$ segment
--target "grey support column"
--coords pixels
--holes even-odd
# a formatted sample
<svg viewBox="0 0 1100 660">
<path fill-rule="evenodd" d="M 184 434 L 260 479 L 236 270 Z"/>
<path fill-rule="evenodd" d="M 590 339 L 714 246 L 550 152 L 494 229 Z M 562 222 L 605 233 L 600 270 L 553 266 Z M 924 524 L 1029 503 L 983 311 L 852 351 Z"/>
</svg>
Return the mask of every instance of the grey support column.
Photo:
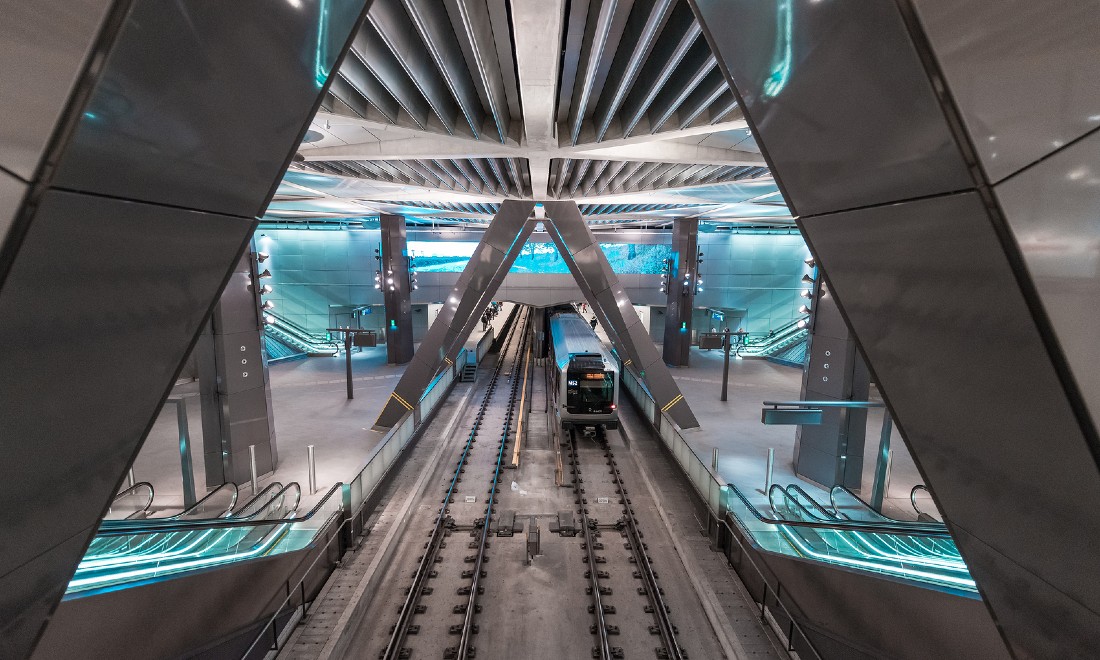
<svg viewBox="0 0 1100 660">
<path fill-rule="evenodd" d="M 689 365 L 692 330 L 692 312 L 697 283 L 699 259 L 698 254 L 698 219 L 678 219 L 673 223 L 672 242 L 672 261 L 667 288 L 667 309 L 665 317 L 663 352 L 664 362 L 670 366 L 685 367 Z"/>
<path fill-rule="evenodd" d="M 198 363 L 202 409 L 203 447 L 207 488 L 228 482 L 244 485 L 250 478 L 250 445 L 256 445 L 258 475 L 274 472 L 278 462 L 261 312 L 256 260 L 251 249 L 241 257 L 216 306 L 211 320 L 195 348 Z"/>
<path fill-rule="evenodd" d="M 819 277 L 809 304 L 812 312 L 809 330 L 808 360 L 804 371 L 800 399 L 806 401 L 866 401 L 869 394 L 869 374 L 856 346 L 855 340 L 827 288 Z M 861 488 L 867 414 L 867 409 L 824 408 L 822 424 L 797 427 L 794 460 L 796 474 L 816 482 L 827 488 L 838 485 L 857 490 Z"/>
<path fill-rule="evenodd" d="M 638 317 L 626 293 L 591 231 L 584 222 L 577 204 L 573 201 L 544 202 L 547 217 L 546 228 L 585 297 L 623 359 L 623 365 L 632 368 L 645 383 L 656 401 L 681 428 L 696 428 L 698 422 L 656 349 L 654 342 Z"/>
<path fill-rule="evenodd" d="M 1100 327 L 1092 317 L 1100 283 L 1094 246 L 1100 239 L 1095 210 L 1100 207 L 1100 91 L 1095 82 L 1100 14 L 1084 3 L 900 1 L 896 2 L 691 0 L 706 35 L 826 279 L 865 356 L 903 438 L 945 517 L 1009 650 L 1018 658 L 1092 657 L 1100 646 L 1100 564 L 1094 561 L 1100 526 L 1100 439 L 1095 421 L 1100 413 Z"/>
<path fill-rule="evenodd" d="M 440 369 L 451 365 L 515 260 L 534 227 L 531 215 L 535 202 L 519 200 L 504 200 L 470 259 L 402 376 L 374 425 L 374 430 L 385 430 L 396 424 L 405 413 L 413 408 Z"/>
<path fill-rule="evenodd" d="M 413 341 L 411 307 L 411 282 L 407 246 L 405 217 L 399 215 L 380 214 L 382 287 L 386 319 L 387 362 L 391 364 L 404 364 L 410 361 L 413 355 Z"/>
<path fill-rule="evenodd" d="M 7 3 L 0 31 L 0 237 L 0 415 L 4 449 L 0 527 L 0 658 L 28 657 L 162 406 L 183 363 L 319 104 L 328 78 L 366 14 L 364 0 L 300 3 L 175 1 L 44 0 L 33 3 Z"/>
</svg>

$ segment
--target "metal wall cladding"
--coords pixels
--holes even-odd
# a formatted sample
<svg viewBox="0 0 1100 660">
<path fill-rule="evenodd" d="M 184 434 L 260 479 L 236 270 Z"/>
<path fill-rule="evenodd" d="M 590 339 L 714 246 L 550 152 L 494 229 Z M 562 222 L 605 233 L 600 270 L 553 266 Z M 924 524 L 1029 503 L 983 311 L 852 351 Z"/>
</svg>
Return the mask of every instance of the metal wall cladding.
<svg viewBox="0 0 1100 660">
<path fill-rule="evenodd" d="M 970 552 L 966 543 L 960 544 L 969 567 L 1007 637 L 1033 657 L 1056 657 L 1031 642 L 1050 634 L 1039 615 L 1070 608 L 1057 637 L 1087 640 L 1097 632 L 1076 625 L 1089 618 L 1084 608 L 1100 612 L 1100 566 L 1081 558 L 1093 556 L 1100 533 L 1100 514 L 1092 503 L 1100 500 L 1100 482 L 1096 462 L 1063 390 L 999 240 L 976 193 L 966 193 L 802 220 L 801 224 L 897 418 L 910 449 L 957 537 L 974 536 L 1013 566 L 1011 581 L 1002 582 L 1007 572 L 989 560 L 989 553 Z"/>
<path fill-rule="evenodd" d="M 0 494 L 8 501 L 24 503 L 0 514 L 0 566 L 21 569 L 5 579 L 34 587 L 31 592 L 13 588 L 0 590 L 0 620 L 11 623 L 0 636 L 7 641 L 34 634 L 42 620 L 17 616 L 41 594 L 59 595 L 118 485 L 223 280 L 253 226 L 248 220 L 63 192 L 49 192 L 44 197 L 0 295 L 0 340 L 6 348 L 0 358 L 0 415 L 5 439 L 5 477 L 0 484 Z M 105 381 L 104 374 L 125 374 Z M 35 630 L 21 630 L 19 620 Z"/>
<path fill-rule="evenodd" d="M 1100 125 L 1100 46 L 1095 35 L 1100 32 L 1100 5 L 1094 0 L 1083 2 L 1054 2 L 1038 3 L 1025 0 L 966 0 L 946 3 L 935 0 L 914 0 L 915 7 L 988 177 L 995 183 Z"/>
<path fill-rule="evenodd" d="M 806 389 L 833 399 L 851 398 L 851 380 L 852 362 L 855 358 L 855 349 L 851 340 L 815 334 L 812 339 L 810 359 L 808 363 L 806 381 Z"/>
<path fill-rule="evenodd" d="M 1093 134 L 997 186 L 994 192 L 1013 231 L 1034 284 L 1094 422 L 1100 421 L 1100 331 L 1090 302 L 1100 299 L 1100 227 L 1096 222 L 1100 205 L 1100 136 Z"/>
<path fill-rule="evenodd" d="M 26 192 L 26 185 L 17 179 L 0 170 L 0 246 L 2 246 Z"/>
<path fill-rule="evenodd" d="M 860 0 L 761 2 L 754 0 L 694 0 L 718 54 L 726 64 L 757 131 L 757 135 L 793 206 L 792 213 L 804 216 L 966 189 L 973 185 L 895 3 Z"/>
<path fill-rule="evenodd" d="M 0 165 L 26 181 L 30 181 L 81 72 L 101 25 L 113 3 L 109 0 L 44 0 L 34 3 L 11 2 L 4 5 L 4 19 L 0 27 L 0 89 L 6 90 L 0 107 Z"/>
<path fill-rule="evenodd" d="M 252 281 L 248 255 L 246 253 L 231 276 L 220 298 L 221 302 L 215 309 L 214 324 L 218 334 L 232 334 L 249 331 L 256 332 L 260 326 Z"/>
<path fill-rule="evenodd" d="M 260 347 L 261 338 L 257 330 L 253 330 L 229 334 L 221 334 L 215 335 L 217 358 L 224 366 L 223 380 L 219 381 L 219 389 L 222 394 L 234 395 L 243 391 L 263 387 L 265 383 L 263 366 Z M 264 412 L 265 417 L 270 413 Z"/>
<path fill-rule="evenodd" d="M 223 404 L 228 408 L 226 417 L 229 421 L 227 432 L 228 445 L 222 449 L 229 452 L 229 474 L 224 478 L 239 484 L 247 483 L 250 479 L 250 458 L 249 445 L 255 446 L 257 458 L 257 475 L 267 474 L 276 468 L 275 446 L 268 422 L 270 411 L 267 406 L 267 391 L 261 386 L 235 392 L 231 397 L 223 398 Z"/>
<path fill-rule="evenodd" d="M 526 222 L 531 215 L 535 203 L 531 201 L 515 200 L 504 200 L 489 227 L 482 236 L 482 241 L 502 252 L 506 253 L 510 251 L 519 238 Z"/>
<path fill-rule="evenodd" d="M 553 238 L 555 234 L 568 246 L 569 253 L 575 254 L 595 242 L 594 235 L 583 222 L 579 209 L 574 201 L 554 202 L 544 202 L 547 215 L 556 222 L 546 228 Z"/>
<path fill-rule="evenodd" d="M 269 191 L 285 166 L 288 146 L 294 145 L 308 121 L 322 85 L 363 8 L 363 0 L 294 3 L 253 0 L 206 2 L 190 0 L 138 0 L 120 30 L 97 86 L 60 165 L 56 180 L 58 187 L 253 218 L 261 213 Z"/>
</svg>

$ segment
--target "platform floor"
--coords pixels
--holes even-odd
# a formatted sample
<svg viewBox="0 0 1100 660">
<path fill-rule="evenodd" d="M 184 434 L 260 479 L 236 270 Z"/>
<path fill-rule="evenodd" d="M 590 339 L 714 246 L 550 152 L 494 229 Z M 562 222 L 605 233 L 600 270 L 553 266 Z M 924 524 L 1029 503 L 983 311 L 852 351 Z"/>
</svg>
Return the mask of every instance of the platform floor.
<svg viewBox="0 0 1100 660">
<path fill-rule="evenodd" d="M 318 493 L 311 497 L 303 491 L 303 506 L 308 506 L 337 482 L 350 477 L 383 435 L 370 429 L 405 366 L 387 365 L 384 345 L 352 354 L 355 399 L 347 400 L 344 358 L 311 358 L 275 364 L 270 369 L 279 462 L 278 470 L 260 479 L 263 486 L 273 480 L 298 482 L 308 490 L 307 445 L 316 445 Z M 759 418 L 763 400 L 798 400 L 802 370 L 762 360 L 731 360 L 728 401 L 721 403 L 722 351 L 692 349 L 690 367 L 672 369 L 673 375 L 700 422 L 701 428 L 687 435 L 697 453 L 708 460 L 714 447 L 719 448 L 719 473 L 763 505 L 767 450 L 774 447 L 776 458 L 773 477 L 777 484 L 796 482 L 828 500 L 825 491 L 793 475 L 794 427 L 762 425 Z M 134 466 L 136 480 L 153 482 L 156 493 L 155 506 L 170 509 L 182 506 L 183 494 L 175 411 L 168 405 L 158 418 Z M 903 520 L 917 517 L 908 499 L 911 487 L 922 481 L 895 427 L 890 444 L 894 450 L 885 513 Z M 189 398 L 187 402 L 195 480 L 200 498 L 205 491 L 201 421 L 197 383 L 182 383 L 173 392 Z M 869 411 L 862 491 L 865 500 L 870 497 L 882 418 L 882 409 Z M 492 324 L 498 332 L 508 314 L 499 314 Z M 930 499 L 924 499 L 921 506 L 935 510 Z M 873 386 L 871 400 L 878 399 Z M 474 337 L 480 337 L 480 324 Z"/>
<path fill-rule="evenodd" d="M 759 421 L 764 400 L 798 400 L 803 370 L 759 359 L 731 360 L 727 402 L 720 399 L 724 355 L 718 350 L 707 351 L 692 347 L 689 367 L 671 369 L 673 376 L 700 423 L 700 428 L 684 435 L 697 453 L 708 461 L 714 448 L 719 448 L 719 474 L 763 505 L 768 448 L 775 449 L 774 482 L 781 484 L 797 482 L 813 494 L 820 494 L 828 501 L 827 492 L 809 481 L 795 476 L 793 467 L 795 426 L 766 426 Z M 910 489 L 922 480 L 895 426 L 891 438 L 893 453 L 887 498 L 883 501 L 886 515 L 902 519 L 915 519 L 917 515 L 909 501 Z M 883 409 L 871 409 L 868 416 L 861 495 L 866 500 L 870 498 L 879 446 Z M 870 400 L 882 401 L 873 386 Z M 931 500 L 921 500 L 922 507 L 933 508 Z"/>
<path fill-rule="evenodd" d="M 370 429 L 406 366 L 386 364 L 386 349 L 384 345 L 352 352 L 354 399 L 346 399 L 345 354 L 332 358 L 309 358 L 273 364 L 269 369 L 279 462 L 276 471 L 260 478 L 260 488 L 273 481 L 298 482 L 303 488 L 302 508 L 307 508 L 338 482 L 351 478 L 384 434 Z M 134 464 L 135 480 L 152 482 L 155 491 L 154 508 L 169 510 L 180 508 L 184 502 L 177 419 L 174 406 L 168 404 L 160 413 Z M 183 382 L 174 387 L 173 395 L 186 397 L 192 460 L 198 497 L 206 493 L 201 415 L 198 382 Z M 309 495 L 307 447 L 315 444 L 317 493 Z M 491 324 L 498 336 L 512 305 L 507 303 Z M 471 347 L 483 334 L 479 323 L 473 334 Z M 248 497 L 248 484 L 242 484 L 241 497 Z"/>
</svg>

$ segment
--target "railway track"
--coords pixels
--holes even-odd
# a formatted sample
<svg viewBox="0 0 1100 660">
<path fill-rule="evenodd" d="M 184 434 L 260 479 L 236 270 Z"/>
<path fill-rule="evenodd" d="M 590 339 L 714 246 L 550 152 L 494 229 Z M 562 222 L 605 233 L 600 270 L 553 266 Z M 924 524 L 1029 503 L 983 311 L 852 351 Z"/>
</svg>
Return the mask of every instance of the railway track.
<svg viewBox="0 0 1100 660">
<path fill-rule="evenodd" d="M 425 637 L 422 626 L 439 625 L 444 618 L 435 613 L 428 617 L 429 598 L 435 591 L 435 586 L 428 586 L 429 581 L 443 589 L 449 587 L 461 599 L 451 607 L 452 615 L 461 619 L 449 625 L 445 634 L 457 638 L 455 644 L 444 646 L 443 659 L 470 658 L 477 656 L 473 636 L 477 634 L 478 596 L 485 591 L 481 583 L 489 557 L 489 532 L 501 478 L 502 463 L 516 413 L 517 397 L 521 384 L 520 371 L 528 337 L 529 308 L 518 310 L 500 351 L 485 392 L 446 490 L 433 526 L 390 634 L 388 642 L 378 657 L 383 660 L 411 659 L 418 644 L 410 642 L 411 637 Z M 466 568 L 455 570 L 456 556 L 446 557 L 447 540 L 456 532 L 468 532 L 471 538 L 459 565 Z M 418 657 L 438 657 L 423 648 Z M 506 397 L 498 398 L 497 388 L 504 388 Z M 496 434 L 499 428 L 499 437 L 489 443 L 484 440 Z M 460 525 L 457 520 L 473 520 L 472 524 Z M 442 600 L 445 596 L 441 594 L 434 601 Z"/>
<path fill-rule="evenodd" d="M 595 441 L 583 440 L 580 447 L 574 433 L 570 439 L 568 458 L 583 536 L 584 563 L 588 566 L 585 575 L 588 582 L 586 589 L 592 600 L 589 610 L 594 616 L 590 632 L 596 636 L 597 643 L 592 650 L 592 657 L 598 660 L 617 660 L 629 657 L 655 657 L 661 660 L 683 660 L 688 656 L 677 639 L 678 632 L 670 617 L 671 609 L 667 604 L 626 487 L 612 451 L 601 431 Z M 591 514 L 598 509 L 600 513 L 612 512 L 616 506 L 621 515 L 611 524 L 602 523 Z M 622 550 L 604 544 L 605 533 L 620 535 Z M 658 635 L 661 644 L 647 654 L 642 641 Z M 639 616 L 637 611 L 620 611 L 629 599 L 631 605 L 651 616 Z M 635 596 L 624 595 L 630 584 L 634 585 Z M 610 494 L 591 501 L 591 495 L 601 492 Z M 645 626 L 646 619 L 652 620 L 652 625 Z M 623 579 L 629 571 L 630 581 Z"/>
</svg>

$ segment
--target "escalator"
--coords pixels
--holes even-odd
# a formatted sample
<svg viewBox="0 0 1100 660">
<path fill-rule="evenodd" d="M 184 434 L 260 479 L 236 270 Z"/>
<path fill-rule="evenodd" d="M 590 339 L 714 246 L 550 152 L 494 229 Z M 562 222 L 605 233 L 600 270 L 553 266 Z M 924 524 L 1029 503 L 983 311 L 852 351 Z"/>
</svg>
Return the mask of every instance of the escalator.
<svg viewBox="0 0 1100 660">
<path fill-rule="evenodd" d="M 786 521 L 823 524 L 829 527 L 777 525 L 783 537 L 800 556 L 854 569 L 871 571 L 940 587 L 977 593 L 976 586 L 945 526 L 941 523 L 907 522 L 890 519 L 876 512 L 844 487 L 834 487 L 831 493 L 831 506 L 823 506 L 798 485 L 783 487 L 774 484 L 768 493 L 774 517 Z"/>
<path fill-rule="evenodd" d="M 236 485 L 226 483 L 192 506 L 163 517 L 103 519 L 33 657 L 37 659 L 80 657 L 134 658 L 192 656 L 241 657 L 273 615 L 280 616 L 283 625 L 296 606 L 314 597 L 338 559 L 341 546 L 338 533 L 343 519 L 342 483 L 334 485 L 307 513 L 298 512 L 302 491 L 297 483 L 273 483 L 240 505 Z M 132 631 L 144 629 L 149 613 L 167 607 L 177 608 L 178 616 L 156 619 L 179 624 L 159 626 L 154 634 L 134 636 Z M 200 603 L 219 603 L 213 612 L 202 608 Z M 298 584 L 301 592 L 287 593 L 291 584 Z"/>
<path fill-rule="evenodd" d="M 751 333 L 744 337 L 744 341 L 736 350 L 737 354 L 742 357 L 772 358 L 782 362 L 794 362 L 800 350 L 804 360 L 805 352 L 805 345 L 808 332 L 801 320 L 796 320 L 768 333 Z"/>
<path fill-rule="evenodd" d="M 330 357 L 339 353 L 339 344 L 331 339 L 324 333 L 312 332 L 282 316 L 269 311 L 264 314 L 269 321 L 265 326 L 265 335 L 271 361 L 294 359 L 306 356 L 311 357 Z"/>
<path fill-rule="evenodd" d="M 901 521 L 884 516 L 846 488 L 833 487 L 826 502 L 797 485 L 772 485 L 767 492 L 768 511 L 759 510 L 733 483 L 724 488 L 723 550 L 735 568 L 747 561 L 761 572 L 737 571 L 756 600 L 771 603 L 781 600 L 785 608 L 767 610 L 780 630 L 794 625 L 790 619 L 781 620 L 777 611 L 789 611 L 813 649 L 801 649 L 810 657 L 847 658 L 1005 657 L 1004 646 L 952 536 L 944 523 L 935 520 Z"/>
</svg>

